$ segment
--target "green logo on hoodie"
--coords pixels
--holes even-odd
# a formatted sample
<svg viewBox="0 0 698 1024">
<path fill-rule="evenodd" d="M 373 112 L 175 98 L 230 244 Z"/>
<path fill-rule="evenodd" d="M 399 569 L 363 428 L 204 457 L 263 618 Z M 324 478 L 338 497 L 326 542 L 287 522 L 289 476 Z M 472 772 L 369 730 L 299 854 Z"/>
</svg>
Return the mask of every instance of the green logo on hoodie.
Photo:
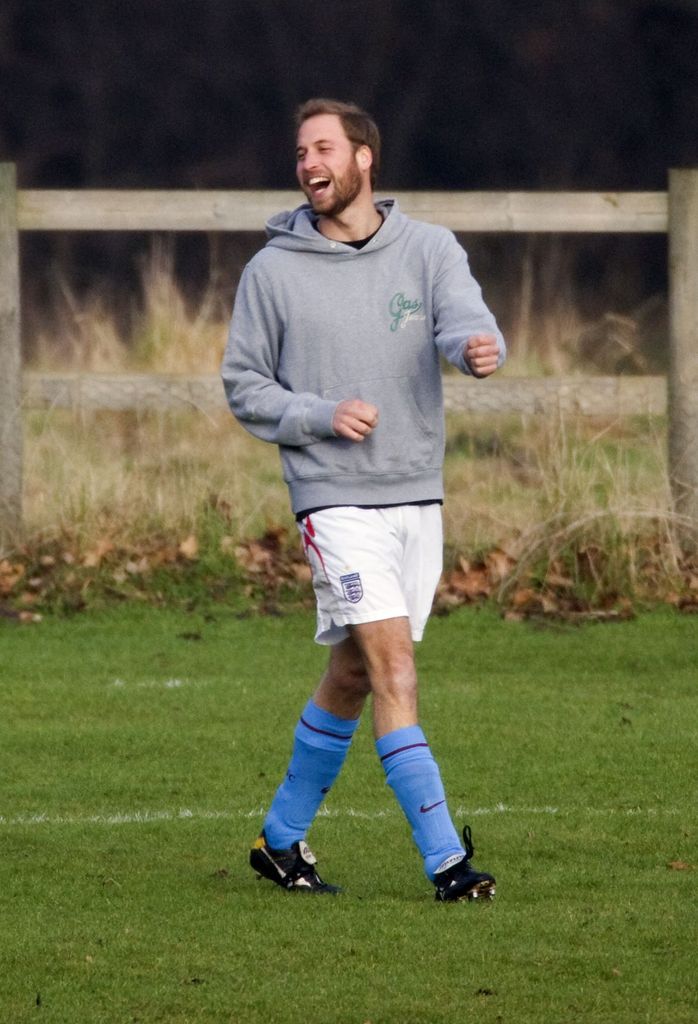
<svg viewBox="0 0 698 1024">
<path fill-rule="evenodd" d="M 393 333 L 399 329 L 404 329 L 410 321 L 425 321 L 425 316 L 421 311 L 423 307 L 422 301 L 416 299 L 412 300 L 407 298 L 402 291 L 394 294 L 389 303 L 389 311 L 392 319 L 390 329 Z"/>
</svg>

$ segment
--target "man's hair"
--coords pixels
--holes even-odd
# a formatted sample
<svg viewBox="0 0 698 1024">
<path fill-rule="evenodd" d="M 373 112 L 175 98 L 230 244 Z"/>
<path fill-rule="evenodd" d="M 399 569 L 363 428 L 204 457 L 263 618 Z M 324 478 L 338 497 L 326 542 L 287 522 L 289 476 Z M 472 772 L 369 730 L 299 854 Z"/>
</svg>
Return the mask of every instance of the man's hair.
<svg viewBox="0 0 698 1024">
<path fill-rule="evenodd" d="M 355 152 L 360 146 L 367 146 L 372 152 L 371 185 L 375 187 L 380 166 L 381 143 L 379 130 L 371 116 L 356 104 L 323 98 L 312 98 L 298 107 L 295 114 L 295 126 L 297 131 L 305 121 L 312 117 L 323 114 L 338 115 L 346 136 L 352 144 Z"/>
</svg>

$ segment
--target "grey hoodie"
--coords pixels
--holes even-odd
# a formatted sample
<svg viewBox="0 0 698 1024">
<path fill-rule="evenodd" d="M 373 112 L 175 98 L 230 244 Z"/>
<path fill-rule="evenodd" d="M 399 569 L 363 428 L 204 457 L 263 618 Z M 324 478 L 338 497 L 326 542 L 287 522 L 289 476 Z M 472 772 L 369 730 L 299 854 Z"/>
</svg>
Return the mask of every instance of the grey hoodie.
<svg viewBox="0 0 698 1024">
<path fill-rule="evenodd" d="M 488 332 L 497 336 L 502 364 L 506 344 L 469 270 L 466 254 L 448 229 L 413 220 L 401 213 L 394 199 L 376 203 L 385 223 L 362 250 L 324 237 L 314 228 L 315 216 L 308 205 L 274 216 L 267 225 L 268 243 L 246 266 L 238 287 L 222 372 L 228 403 L 239 422 L 256 437 L 278 444 L 294 511 L 332 505 L 381 505 L 440 499 L 443 495 L 444 418 L 439 353 L 463 373 L 470 372 L 462 353 L 469 335 Z M 359 443 L 335 436 L 331 425 L 338 402 L 355 397 L 376 405 L 380 421 L 370 435 Z"/>
</svg>

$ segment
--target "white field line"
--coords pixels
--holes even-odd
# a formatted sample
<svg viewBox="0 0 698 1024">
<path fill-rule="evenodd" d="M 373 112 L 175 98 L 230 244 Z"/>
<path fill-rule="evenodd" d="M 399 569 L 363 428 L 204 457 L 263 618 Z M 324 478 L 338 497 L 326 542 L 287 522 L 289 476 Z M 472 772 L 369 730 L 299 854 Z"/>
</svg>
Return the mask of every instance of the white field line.
<svg viewBox="0 0 698 1024">
<path fill-rule="evenodd" d="M 198 682 L 193 682 L 187 679 L 171 678 L 164 680 L 152 680 L 135 682 L 128 682 L 120 678 L 115 678 L 108 686 L 118 689 L 132 688 L 141 689 L 179 689 L 185 687 L 206 685 L 200 681 Z"/>
<path fill-rule="evenodd" d="M 223 820 L 262 818 L 266 812 L 266 808 L 259 806 L 253 809 L 219 810 L 181 808 L 177 810 L 148 810 L 107 813 L 88 815 L 52 815 L 47 812 L 13 816 L 0 815 L 0 827 L 57 826 L 114 826 L 197 820 Z M 592 816 L 645 817 L 649 818 L 680 815 L 681 809 L 673 807 L 633 807 L 629 808 L 573 807 L 564 808 L 552 806 L 532 807 L 516 807 L 500 803 L 493 806 L 470 808 L 458 806 L 453 816 L 459 819 L 495 815 L 508 815 L 524 817 L 547 816 L 565 817 L 579 814 Z M 325 808 L 320 809 L 319 816 L 334 818 L 355 818 L 367 820 L 377 820 L 399 815 L 398 808 L 369 811 L 352 808 Z"/>
</svg>

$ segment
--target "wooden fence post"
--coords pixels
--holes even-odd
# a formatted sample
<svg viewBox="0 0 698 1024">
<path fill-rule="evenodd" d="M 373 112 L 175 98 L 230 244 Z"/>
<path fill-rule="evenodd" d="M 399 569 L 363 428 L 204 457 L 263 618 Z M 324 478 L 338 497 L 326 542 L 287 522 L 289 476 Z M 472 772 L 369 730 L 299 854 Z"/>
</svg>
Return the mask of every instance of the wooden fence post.
<svg viewBox="0 0 698 1024">
<path fill-rule="evenodd" d="M 0 551 L 18 538 L 21 527 L 22 511 L 22 433 L 21 410 L 21 368 L 19 302 L 19 253 L 16 208 L 16 177 L 15 166 L 11 164 L 0 164 Z"/>
<path fill-rule="evenodd" d="M 669 171 L 669 286 L 670 364 L 668 388 L 669 440 L 669 472 L 675 510 L 680 517 L 678 533 L 685 553 L 698 552 L 698 169 L 680 169 Z"/>
</svg>

